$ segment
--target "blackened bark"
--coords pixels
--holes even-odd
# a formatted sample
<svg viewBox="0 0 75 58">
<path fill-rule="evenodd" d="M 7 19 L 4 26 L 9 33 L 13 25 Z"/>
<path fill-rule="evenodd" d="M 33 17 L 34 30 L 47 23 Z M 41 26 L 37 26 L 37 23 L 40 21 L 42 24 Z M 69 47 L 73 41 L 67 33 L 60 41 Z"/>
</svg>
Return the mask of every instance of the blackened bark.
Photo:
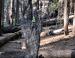
<svg viewBox="0 0 75 58">
<path fill-rule="evenodd" d="M 74 3 L 73 5 L 74 0 L 70 0 L 70 14 L 73 14 L 74 10 L 73 12 L 74 7 Z"/>
<path fill-rule="evenodd" d="M 36 9 L 35 11 L 34 9 L 35 17 L 34 15 L 35 19 L 35 22 L 32 22 L 33 18 L 32 20 L 33 16 L 33 8 L 32 10 L 33 6 L 32 8 L 33 4 L 32 6 L 32 0 L 25 0 L 21 1 L 19 0 L 19 4 L 20 2 L 19 7 L 19 11 L 20 13 L 19 17 L 21 18 L 19 18 L 21 21 L 22 26 L 21 24 L 22 28 L 21 26 L 22 32 L 22 36 L 25 40 L 26 46 L 28 53 L 28 55 L 24 57 L 29 58 L 36 58 L 38 55 L 39 43 L 40 45 L 39 41 L 40 43 L 39 38 L 40 40 L 39 28 L 37 27 L 39 27 L 38 23 L 39 25 L 38 17 L 38 13 L 37 8 L 38 10 L 37 5 L 36 3 L 36 7 L 35 5 Z M 28 7 L 27 8 L 25 13 L 22 12 L 24 11 L 24 7 Z M 37 2 L 37 1 L 36 0 L 36 2 Z M 25 6 L 25 5 L 26 5 L 27 6 Z"/>
<path fill-rule="evenodd" d="M 42 30 L 42 22 L 41 13 L 39 13 L 43 10 L 40 11 L 40 6 L 42 10 L 42 3 L 41 6 L 39 0 L 37 0 L 37 19 L 38 23 L 37 21 L 39 31 L 41 34 Z"/>
<path fill-rule="evenodd" d="M 13 7 L 12 12 L 13 12 L 12 16 L 13 20 L 13 25 L 19 25 L 19 1 L 17 0 L 13 0 Z"/>
<path fill-rule="evenodd" d="M 64 5 L 64 0 L 59 0 L 58 11 L 58 18 L 61 19 L 63 15 L 63 5 L 64 7 L 63 3 Z"/>
<path fill-rule="evenodd" d="M 11 26 L 13 24 L 13 20 L 11 16 L 12 16 L 12 8 L 13 0 L 9 0 L 8 3 L 7 7 L 7 11 L 8 15 L 7 13 L 8 17 L 9 23 Z"/>
<path fill-rule="evenodd" d="M 1 24 L 2 12 L 2 0 L 0 0 L 0 36 L 1 34 Z"/>
<path fill-rule="evenodd" d="M 2 23 L 3 27 L 8 26 L 7 17 L 7 2 L 9 1 L 4 0 L 3 3 L 4 1 L 3 6 L 3 13 L 2 11 L 3 19 L 2 21 L 3 25 Z"/>
<path fill-rule="evenodd" d="M 12 23 L 11 15 L 12 13 L 12 1 L 14 0 L 2 0 L 4 1 L 3 6 L 3 26 L 6 27 L 10 25 L 10 23 Z"/>
</svg>

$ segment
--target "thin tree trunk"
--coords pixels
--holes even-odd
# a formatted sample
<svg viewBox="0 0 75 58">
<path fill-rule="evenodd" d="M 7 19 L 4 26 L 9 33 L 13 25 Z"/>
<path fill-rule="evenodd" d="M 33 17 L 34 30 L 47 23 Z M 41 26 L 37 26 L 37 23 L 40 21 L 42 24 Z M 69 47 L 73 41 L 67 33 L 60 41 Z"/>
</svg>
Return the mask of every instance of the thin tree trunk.
<svg viewBox="0 0 75 58">
<path fill-rule="evenodd" d="M 69 11 L 68 6 L 68 1 L 70 0 L 64 0 L 64 34 L 67 35 L 68 35 L 69 31 L 68 33 L 68 19 L 69 17 L 68 12 L 69 14 L 68 9 Z"/>
<path fill-rule="evenodd" d="M 74 13 L 73 24 L 73 34 L 75 37 L 75 0 L 74 1 Z"/>
<path fill-rule="evenodd" d="M 12 25 L 12 17 L 11 19 L 12 13 L 12 1 L 14 0 L 4 0 L 3 7 L 4 8 L 3 11 L 3 26 L 6 27 L 10 25 L 11 23 Z"/>
<path fill-rule="evenodd" d="M 73 2 L 73 0 L 70 0 L 70 14 L 72 14 Z"/>
<path fill-rule="evenodd" d="M 59 0 L 58 9 L 58 18 L 59 22 L 58 20 L 57 24 L 60 23 L 60 27 L 61 27 L 63 14 L 63 4 L 64 0 Z"/>
<path fill-rule="evenodd" d="M 3 21 L 2 19 L 3 23 L 3 25 L 2 23 L 3 27 L 5 27 L 9 25 L 7 19 L 7 11 L 8 1 L 6 0 L 2 1 L 4 2 L 3 5 Z"/>
<path fill-rule="evenodd" d="M 14 0 L 13 3 L 13 11 L 12 9 L 13 13 L 13 17 L 12 15 L 13 21 L 13 25 L 19 25 L 19 1 L 18 0 Z"/>
<path fill-rule="evenodd" d="M 63 1 L 65 0 L 59 0 L 58 11 L 58 18 L 60 21 L 63 15 L 62 11 L 63 13 Z"/>
<path fill-rule="evenodd" d="M 1 34 L 1 24 L 2 12 L 2 0 L 0 0 L 0 36 Z"/>
<path fill-rule="evenodd" d="M 12 5 L 13 1 L 14 0 L 9 0 L 8 4 L 7 8 L 8 6 L 8 11 L 7 9 L 8 14 L 9 24 L 11 24 L 12 26 L 13 22 L 13 21 L 11 17 L 12 15 L 12 7 L 13 3 Z"/>
<path fill-rule="evenodd" d="M 37 17 L 38 21 L 38 27 L 40 34 L 42 31 L 42 18 L 41 17 L 42 5 L 41 6 L 39 1 L 41 0 L 37 0 L 37 7 L 36 5 L 37 9 L 37 15 L 38 19 Z M 41 9 L 41 10 L 40 11 L 40 9 Z"/>
</svg>

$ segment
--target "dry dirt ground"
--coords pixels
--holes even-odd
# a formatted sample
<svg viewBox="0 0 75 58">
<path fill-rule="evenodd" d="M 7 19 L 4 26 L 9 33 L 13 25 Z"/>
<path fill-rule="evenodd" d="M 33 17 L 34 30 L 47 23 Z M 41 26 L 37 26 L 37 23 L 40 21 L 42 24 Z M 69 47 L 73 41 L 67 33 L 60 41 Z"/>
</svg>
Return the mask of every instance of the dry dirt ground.
<svg viewBox="0 0 75 58">
<path fill-rule="evenodd" d="M 47 57 L 45 57 L 46 53 L 44 51 L 46 51 L 47 52 L 48 56 L 51 50 L 66 50 L 66 49 L 69 49 L 69 50 L 75 50 L 75 37 L 72 35 L 72 32 L 70 32 L 68 36 L 65 36 L 64 34 L 61 34 L 61 35 L 48 36 L 44 38 L 41 38 L 41 41 L 40 41 L 40 49 L 39 49 L 39 55 L 41 55 L 41 54 L 44 55 L 42 56 L 43 58 L 47 58 Z M 21 42 L 24 41 L 24 39 L 18 39 L 14 41 L 11 41 L 6 44 L 0 48 L 0 51 L 1 53 L 0 53 L 0 56 L 1 58 L 16 58 L 15 55 L 18 56 L 18 58 L 24 58 L 25 55 L 25 53 L 23 53 L 25 51 L 21 49 L 22 45 Z M 17 52 L 15 52 L 16 50 Z M 20 51 L 20 53 L 18 51 Z M 6 53 L 4 53 L 5 51 Z M 8 54 L 7 52 L 9 52 Z M 19 56 L 21 56 L 19 57 Z M 22 51 L 23 51 L 23 52 Z M 43 56 L 44 56 L 44 57 Z M 49 58 L 49 57 L 48 58 Z"/>
<path fill-rule="evenodd" d="M 61 36 L 57 35 L 59 36 L 49 37 L 48 39 L 48 37 L 40 42 L 43 43 L 41 45 L 43 46 L 40 47 L 39 54 L 40 54 L 45 58 L 50 58 L 49 55 L 50 57 L 50 53 L 55 50 L 56 51 L 58 51 L 56 53 L 61 50 L 75 50 L 75 37 L 73 37 L 73 36 L 70 32 L 70 35 L 65 37 L 64 35 L 59 35 Z M 71 57 L 73 56 L 69 57 L 66 58 L 75 58 L 75 57 Z M 61 57 L 64 58 L 66 57 Z M 53 40 L 52 41 L 52 39 L 53 39 Z M 64 51 L 64 53 L 65 53 L 65 52 Z M 63 54 L 62 53 L 62 55 L 63 55 Z M 74 55 L 75 55 L 75 54 L 74 53 Z M 58 57 L 57 56 L 57 58 L 58 58 Z M 59 58 L 60 58 L 60 57 L 59 56 Z M 47 56 L 48 56 L 48 57 L 47 57 Z"/>
</svg>

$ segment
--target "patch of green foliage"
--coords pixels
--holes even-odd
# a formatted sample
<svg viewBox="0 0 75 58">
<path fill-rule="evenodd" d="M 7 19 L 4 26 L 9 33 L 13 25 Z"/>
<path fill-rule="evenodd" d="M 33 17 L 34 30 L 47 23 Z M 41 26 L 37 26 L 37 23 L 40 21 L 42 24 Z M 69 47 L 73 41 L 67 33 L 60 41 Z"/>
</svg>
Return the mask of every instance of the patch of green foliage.
<svg viewBox="0 0 75 58">
<path fill-rule="evenodd" d="M 51 12 L 52 12 L 58 9 L 58 0 L 52 0 L 49 4 L 49 9 L 48 7 L 50 13 Z"/>
</svg>

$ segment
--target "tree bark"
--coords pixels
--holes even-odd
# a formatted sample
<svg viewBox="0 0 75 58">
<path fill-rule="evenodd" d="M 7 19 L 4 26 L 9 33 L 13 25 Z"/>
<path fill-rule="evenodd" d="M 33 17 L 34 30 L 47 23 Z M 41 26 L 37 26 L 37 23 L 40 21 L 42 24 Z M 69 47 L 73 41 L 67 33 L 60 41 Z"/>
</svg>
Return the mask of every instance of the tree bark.
<svg viewBox="0 0 75 58">
<path fill-rule="evenodd" d="M 72 12 L 73 2 L 72 1 L 74 0 L 70 0 L 70 14 L 72 14 Z"/>
<path fill-rule="evenodd" d="M 73 14 L 74 12 L 74 0 L 70 0 L 70 14 Z"/>
<path fill-rule="evenodd" d="M 3 26 L 6 27 L 10 25 L 11 23 L 12 25 L 12 17 L 11 19 L 12 11 L 12 1 L 14 0 L 4 0 L 3 7 L 4 8 L 3 11 Z"/>
<path fill-rule="evenodd" d="M 7 17 L 7 7 L 8 1 L 4 0 L 3 3 L 4 1 L 3 6 L 3 21 L 2 19 L 3 25 L 2 23 L 3 27 L 4 27 L 8 26 Z"/>
<path fill-rule="evenodd" d="M 68 13 L 69 8 L 68 5 L 69 0 L 64 0 L 64 34 L 67 35 L 68 35 L 69 31 L 68 33 L 68 23 L 69 13 L 68 15 L 69 11 Z"/>
<path fill-rule="evenodd" d="M 2 13 L 2 0 L 0 0 L 0 36 L 1 34 L 1 25 Z"/>
<path fill-rule="evenodd" d="M 13 7 L 12 12 L 13 12 L 12 16 L 13 20 L 13 25 L 19 25 L 20 21 L 19 23 L 19 1 L 18 0 L 14 0 L 13 3 Z"/>
<path fill-rule="evenodd" d="M 37 8 L 38 10 L 37 5 L 37 3 L 35 7 L 36 9 L 34 13 L 35 13 L 35 22 L 32 22 L 33 18 L 33 8 L 32 1 L 34 0 L 22 0 L 24 1 L 19 0 L 19 4 L 20 2 L 19 7 L 19 17 L 21 18 L 19 18 L 21 21 L 22 37 L 25 39 L 26 48 L 28 52 L 27 53 L 28 55 L 24 57 L 29 58 L 36 58 L 38 55 L 38 51 L 40 43 L 38 42 L 40 42 L 39 40 L 40 38 L 39 30 L 38 26 L 39 28 L 38 23 L 38 15 Z M 36 2 L 38 1 L 36 0 L 35 0 Z M 23 43 L 24 45 L 24 40 Z M 24 8 L 25 8 L 25 9 L 24 10 Z"/>
<path fill-rule="evenodd" d="M 74 0 L 73 4 L 74 2 L 74 13 L 73 24 L 73 34 L 75 37 L 75 0 Z"/>
<path fill-rule="evenodd" d="M 9 0 L 8 4 L 7 8 L 8 6 L 8 11 L 7 9 L 8 14 L 9 24 L 12 25 L 13 24 L 12 13 L 12 7 L 13 3 L 12 5 L 13 1 L 14 0 Z"/>
<path fill-rule="evenodd" d="M 64 0 L 59 0 L 58 11 L 58 18 L 60 21 L 63 16 L 63 12 L 62 14 L 63 10 L 63 4 Z"/>
</svg>

